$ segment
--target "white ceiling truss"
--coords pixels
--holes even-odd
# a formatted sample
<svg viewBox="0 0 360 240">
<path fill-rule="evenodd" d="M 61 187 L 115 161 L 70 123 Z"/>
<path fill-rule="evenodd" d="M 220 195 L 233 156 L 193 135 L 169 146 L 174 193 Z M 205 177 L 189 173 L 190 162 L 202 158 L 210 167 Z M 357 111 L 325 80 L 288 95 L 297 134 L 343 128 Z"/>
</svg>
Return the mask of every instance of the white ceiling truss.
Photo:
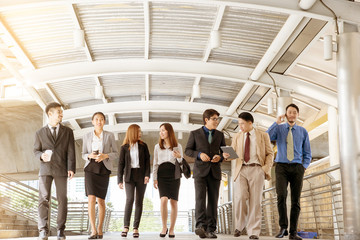
<svg viewBox="0 0 360 240">
<path fill-rule="evenodd" d="M 177 132 L 186 132 L 201 126 L 201 113 L 208 108 L 218 109 L 222 118 L 218 129 L 233 132 L 238 112 L 251 110 L 258 126 L 265 129 L 274 121 L 277 113 L 267 114 L 267 99 L 276 97 L 279 89 L 288 91 L 302 111 L 300 125 L 308 118 L 315 118 L 329 105 L 337 107 L 336 76 L 336 60 L 325 62 L 322 58 L 322 36 L 332 34 L 335 40 L 334 15 L 318 1 L 307 12 L 299 9 L 297 0 L 282 1 L 274 0 L 178 0 L 169 1 L 159 0 L 142 0 L 122 1 L 116 0 L 96 1 L 74 0 L 5 0 L 0 3 L 0 67 L 1 99 L 5 99 L 6 86 L 13 86 L 13 80 L 6 76 L 12 76 L 24 86 L 36 102 L 43 108 L 52 100 L 64 105 L 64 119 L 74 130 L 77 139 L 91 127 L 91 117 L 94 112 L 101 111 L 108 115 L 108 129 L 115 132 L 124 132 L 130 123 L 139 123 L 144 131 L 157 131 L 161 122 L 171 122 Z M 360 25 L 360 4 L 343 0 L 327 0 L 326 4 L 335 11 L 339 21 Z M 73 48 L 73 32 L 76 28 L 85 32 L 85 48 Z M 211 49 L 211 31 L 219 31 L 221 35 L 221 48 Z M 193 84 L 201 87 L 201 98 L 194 98 L 192 92 Z M 101 98 L 95 100 L 95 86 L 100 86 L 103 90 Z"/>
</svg>

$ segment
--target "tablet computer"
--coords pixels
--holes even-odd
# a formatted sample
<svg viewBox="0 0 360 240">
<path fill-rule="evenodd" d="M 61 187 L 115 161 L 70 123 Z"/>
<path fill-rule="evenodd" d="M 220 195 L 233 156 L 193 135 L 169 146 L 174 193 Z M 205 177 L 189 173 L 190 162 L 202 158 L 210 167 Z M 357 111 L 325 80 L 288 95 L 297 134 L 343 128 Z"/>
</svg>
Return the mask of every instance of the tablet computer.
<svg viewBox="0 0 360 240">
<path fill-rule="evenodd" d="M 222 151 L 226 153 L 230 154 L 229 159 L 234 159 L 239 158 L 237 154 L 231 146 L 221 146 Z"/>
</svg>

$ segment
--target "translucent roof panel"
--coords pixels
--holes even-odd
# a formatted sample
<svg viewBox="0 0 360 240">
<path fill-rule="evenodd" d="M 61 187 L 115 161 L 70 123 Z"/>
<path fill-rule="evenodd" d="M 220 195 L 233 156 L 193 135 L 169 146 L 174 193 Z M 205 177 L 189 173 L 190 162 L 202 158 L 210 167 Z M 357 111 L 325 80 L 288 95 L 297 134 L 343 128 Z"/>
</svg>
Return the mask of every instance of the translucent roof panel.
<svg viewBox="0 0 360 240">
<path fill-rule="evenodd" d="M 26 50 L 26 52 L 33 63 L 37 68 L 57 65 L 67 63 L 79 62 L 86 60 L 86 55 L 84 50 L 74 48 L 73 34 L 74 26 L 74 22 L 70 15 L 71 8 L 70 10 L 71 5 L 57 4 L 50 4 L 52 5 L 36 6 L 36 5 L 23 8 L 7 10 L 2 12 L 2 19 L 12 31 L 13 35 Z"/>
<path fill-rule="evenodd" d="M 225 11 L 220 27 L 222 46 L 217 49 L 213 49 L 209 58 L 209 62 L 223 63 L 248 67 L 255 67 L 270 45 L 287 19 L 288 15 L 272 12 L 268 12 L 252 9 L 242 9 L 234 7 L 228 7 Z"/>
<path fill-rule="evenodd" d="M 127 2 L 128 3 L 100 4 L 77 4 L 76 7 L 78 14 L 80 20 L 85 29 L 86 39 L 93 56 L 94 60 L 129 58 L 135 58 L 144 56 L 144 13 L 143 4 Z"/>
<path fill-rule="evenodd" d="M 151 4 L 151 15 L 150 58 L 166 58 L 189 59 L 198 60 L 202 59 L 204 51 L 207 45 L 214 20 L 217 12 L 217 8 L 212 6 L 171 3 L 163 3 L 155 2 Z"/>
</svg>

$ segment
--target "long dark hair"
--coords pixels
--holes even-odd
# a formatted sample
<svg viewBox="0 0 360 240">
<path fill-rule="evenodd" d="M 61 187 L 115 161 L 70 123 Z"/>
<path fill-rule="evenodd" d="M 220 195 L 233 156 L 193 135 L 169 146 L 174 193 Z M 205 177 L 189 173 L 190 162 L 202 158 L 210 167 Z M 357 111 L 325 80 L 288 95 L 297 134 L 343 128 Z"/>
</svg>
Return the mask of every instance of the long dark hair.
<svg viewBox="0 0 360 240">
<path fill-rule="evenodd" d="M 160 129 L 163 125 L 168 133 L 168 136 L 170 144 L 170 149 L 173 150 L 173 147 L 177 147 L 178 145 L 172 125 L 169 123 L 164 123 L 160 125 Z M 165 142 L 163 138 L 162 140 L 160 136 L 159 139 L 159 145 L 161 149 L 165 149 L 164 142 Z"/>
</svg>

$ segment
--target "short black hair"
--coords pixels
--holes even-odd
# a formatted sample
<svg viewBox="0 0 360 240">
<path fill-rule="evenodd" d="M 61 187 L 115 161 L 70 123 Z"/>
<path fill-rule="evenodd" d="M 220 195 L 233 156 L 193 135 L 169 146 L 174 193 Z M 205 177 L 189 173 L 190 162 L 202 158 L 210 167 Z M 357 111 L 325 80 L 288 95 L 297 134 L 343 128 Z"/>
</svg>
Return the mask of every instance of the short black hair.
<svg viewBox="0 0 360 240">
<path fill-rule="evenodd" d="M 52 102 L 48 104 L 45 109 L 45 112 L 48 116 L 48 113 L 51 109 L 60 107 L 61 109 L 62 105 L 56 102 Z"/>
<path fill-rule="evenodd" d="M 299 113 L 299 109 L 298 106 L 292 103 L 293 104 L 289 104 L 286 108 L 285 110 L 286 112 L 288 108 L 291 107 L 295 108 L 297 111 L 297 113 Z"/>
<path fill-rule="evenodd" d="M 104 113 L 100 112 L 95 112 L 92 116 L 92 121 L 96 115 L 102 115 L 105 121 L 106 121 L 106 117 L 105 117 Z"/>
<path fill-rule="evenodd" d="M 211 109 L 206 109 L 203 113 L 203 121 L 204 125 L 206 124 L 205 119 L 205 118 L 210 119 L 210 117 L 212 117 L 214 115 L 220 116 L 219 112 L 215 111 L 217 110 Z"/>
<path fill-rule="evenodd" d="M 240 118 L 246 121 L 251 121 L 252 123 L 254 122 L 254 118 L 253 117 L 250 113 L 246 112 L 243 112 L 239 114 L 238 117 L 239 118 Z"/>
</svg>

